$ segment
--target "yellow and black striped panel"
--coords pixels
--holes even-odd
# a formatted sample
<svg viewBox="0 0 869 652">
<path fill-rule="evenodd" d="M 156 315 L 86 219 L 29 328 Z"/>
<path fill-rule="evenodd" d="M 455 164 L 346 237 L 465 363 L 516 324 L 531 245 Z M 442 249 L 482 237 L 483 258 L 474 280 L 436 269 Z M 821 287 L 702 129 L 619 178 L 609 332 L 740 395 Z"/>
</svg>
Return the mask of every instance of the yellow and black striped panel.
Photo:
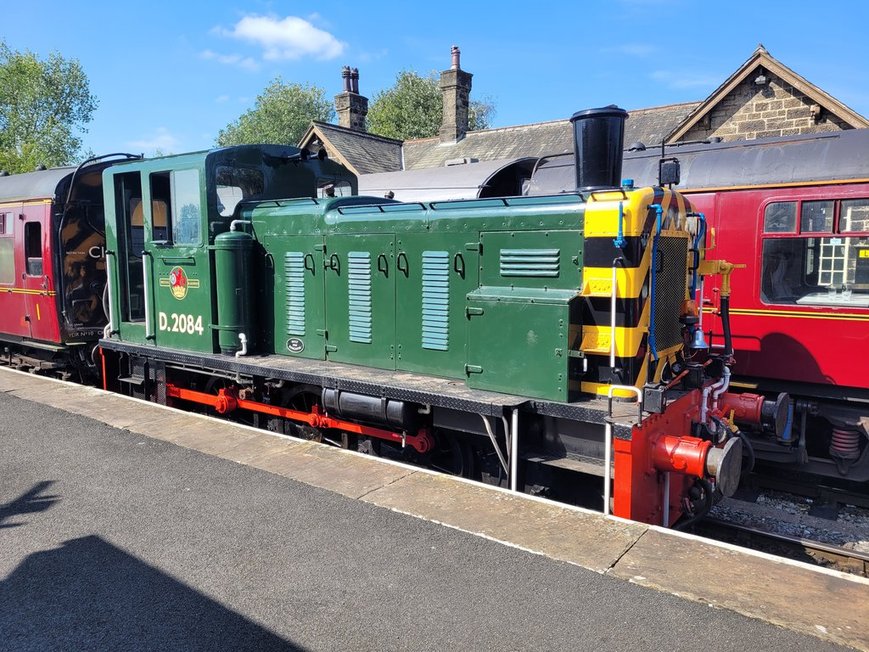
<svg viewBox="0 0 869 652">
<path fill-rule="evenodd" d="M 688 230 L 687 203 L 678 193 L 663 188 L 644 188 L 629 192 L 611 191 L 592 194 L 586 208 L 583 277 L 581 294 L 582 310 L 581 349 L 587 358 L 587 369 L 580 386 L 583 392 L 605 394 L 611 384 L 643 385 L 649 372 L 652 341 L 660 360 L 671 358 L 682 349 L 679 309 L 686 296 L 687 270 L 691 235 Z M 650 283 L 653 239 L 658 229 L 656 203 L 662 208 L 658 263 L 655 273 L 656 312 L 654 333 L 650 333 L 651 313 Z M 616 271 L 616 325 L 614 343 L 610 308 L 613 265 L 618 264 Z M 621 204 L 623 245 L 617 248 L 615 241 L 619 235 L 619 215 Z M 609 354 L 615 344 L 616 373 L 610 367 Z M 652 375 L 659 375 L 663 365 L 657 365 Z"/>
</svg>

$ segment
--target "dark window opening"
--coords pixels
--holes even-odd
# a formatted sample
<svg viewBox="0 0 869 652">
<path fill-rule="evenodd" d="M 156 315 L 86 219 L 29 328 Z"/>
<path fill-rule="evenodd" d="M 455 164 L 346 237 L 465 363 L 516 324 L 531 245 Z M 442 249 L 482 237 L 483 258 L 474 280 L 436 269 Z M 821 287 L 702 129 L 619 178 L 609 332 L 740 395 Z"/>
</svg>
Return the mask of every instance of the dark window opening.
<svg viewBox="0 0 869 652">
<path fill-rule="evenodd" d="M 144 246 L 144 219 L 142 205 L 142 191 L 140 173 L 119 174 L 115 178 L 115 207 L 118 225 L 119 257 L 118 263 L 119 267 L 122 321 L 144 321 L 144 279 L 142 265 L 142 254 Z"/>
<path fill-rule="evenodd" d="M 32 276 L 39 276 L 43 275 L 42 243 L 41 226 L 40 222 L 27 222 L 25 225 L 25 243 L 26 274 Z"/>
</svg>

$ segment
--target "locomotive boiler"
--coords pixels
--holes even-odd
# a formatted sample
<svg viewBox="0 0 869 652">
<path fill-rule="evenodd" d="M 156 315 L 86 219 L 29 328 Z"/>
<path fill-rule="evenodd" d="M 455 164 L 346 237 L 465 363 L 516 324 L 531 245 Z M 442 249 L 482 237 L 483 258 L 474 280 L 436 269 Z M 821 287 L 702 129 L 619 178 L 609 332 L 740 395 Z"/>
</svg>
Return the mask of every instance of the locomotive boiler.
<svg viewBox="0 0 869 652">
<path fill-rule="evenodd" d="M 110 316 L 101 346 L 105 388 L 168 404 L 200 406 L 276 431 L 421 463 L 465 476 L 597 507 L 627 518 L 670 526 L 686 523 L 706 513 L 716 495 L 733 493 L 740 476 L 743 440 L 734 423 L 735 414 L 769 428 L 784 416 L 781 402 L 729 394 L 731 352 L 699 356 L 697 286 L 702 275 L 730 275 L 733 265 L 705 259 L 702 221 L 682 195 L 668 187 L 633 188 L 619 183 L 625 111 L 608 107 L 579 112 L 573 117 L 577 152 L 576 191 L 548 197 L 521 197 L 421 204 L 335 193 L 334 188 L 355 189 L 355 180 L 340 165 L 292 148 L 246 146 L 114 166 L 104 172 Z"/>
</svg>

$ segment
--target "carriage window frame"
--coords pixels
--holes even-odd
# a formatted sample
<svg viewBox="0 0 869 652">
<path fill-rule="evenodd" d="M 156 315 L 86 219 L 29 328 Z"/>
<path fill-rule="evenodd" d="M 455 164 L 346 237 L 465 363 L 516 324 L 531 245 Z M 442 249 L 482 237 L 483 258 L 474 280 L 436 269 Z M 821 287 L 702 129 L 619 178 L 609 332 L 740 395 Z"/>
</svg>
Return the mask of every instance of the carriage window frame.
<svg viewBox="0 0 869 652">
<path fill-rule="evenodd" d="M 869 212 L 869 197 L 835 196 L 821 198 L 777 199 L 763 204 L 759 218 L 761 235 L 759 300 L 765 305 L 796 305 L 808 307 L 869 308 L 869 301 L 862 298 L 869 290 L 863 283 L 855 282 L 851 276 L 858 280 L 851 249 L 864 249 L 869 238 L 869 214 L 863 229 L 842 228 L 842 206 L 851 202 L 863 203 Z M 775 266 L 787 266 L 788 252 L 791 258 L 801 255 L 800 270 L 792 270 L 786 275 L 793 286 L 794 271 L 799 271 L 799 287 L 793 293 L 777 293 L 770 277 L 775 275 Z M 791 230 L 770 229 L 769 207 L 792 203 L 796 222 Z M 804 218 L 805 207 L 824 203 L 832 205 L 832 216 L 825 219 L 823 224 Z M 822 226 L 824 230 L 814 230 Z"/>
<path fill-rule="evenodd" d="M 15 265 L 14 234 L 15 212 L 3 212 L 0 216 L 0 285 L 14 285 L 16 280 Z"/>
</svg>

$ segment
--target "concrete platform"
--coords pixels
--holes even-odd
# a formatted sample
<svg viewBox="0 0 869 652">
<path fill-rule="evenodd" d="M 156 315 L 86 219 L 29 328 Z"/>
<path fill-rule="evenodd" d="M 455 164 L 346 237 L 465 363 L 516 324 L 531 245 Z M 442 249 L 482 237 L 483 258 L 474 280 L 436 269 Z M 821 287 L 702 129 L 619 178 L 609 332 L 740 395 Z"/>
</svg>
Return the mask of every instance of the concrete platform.
<svg viewBox="0 0 869 652">
<path fill-rule="evenodd" d="M 625 521 L 574 508 L 326 446 L 266 433 L 215 419 L 52 380 L 0 369 L 0 392 L 90 418 L 116 428 L 206 454 L 315 487 L 370 505 L 440 524 L 542 556 L 699 603 L 737 613 L 831 643 L 869 650 L 869 580 L 779 559 L 655 527 Z M 756 647 L 746 640 L 746 649 Z"/>
</svg>

